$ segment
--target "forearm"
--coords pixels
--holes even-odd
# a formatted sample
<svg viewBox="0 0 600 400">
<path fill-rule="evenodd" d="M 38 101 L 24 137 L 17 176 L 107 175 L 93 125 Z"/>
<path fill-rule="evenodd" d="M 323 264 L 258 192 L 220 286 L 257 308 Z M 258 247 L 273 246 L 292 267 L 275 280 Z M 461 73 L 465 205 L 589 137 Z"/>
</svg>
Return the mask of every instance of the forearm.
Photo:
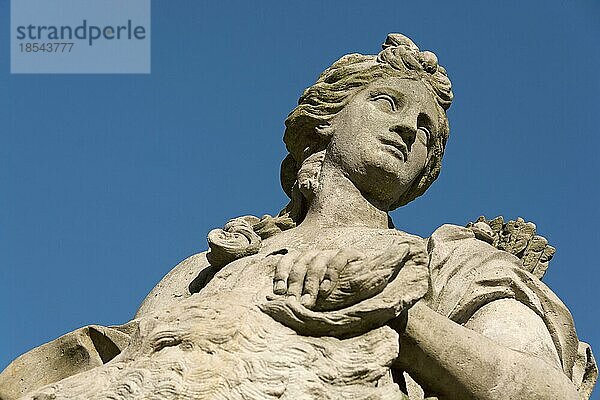
<svg viewBox="0 0 600 400">
<path fill-rule="evenodd" d="M 407 326 L 402 332 L 400 354 L 397 366 L 406 371 L 428 391 L 438 394 L 442 399 L 479 400 L 506 399 L 549 399 L 578 400 L 577 391 L 564 373 L 536 357 L 501 346 L 480 334 L 455 323 L 432 310 L 421 301 L 409 310 Z"/>
</svg>

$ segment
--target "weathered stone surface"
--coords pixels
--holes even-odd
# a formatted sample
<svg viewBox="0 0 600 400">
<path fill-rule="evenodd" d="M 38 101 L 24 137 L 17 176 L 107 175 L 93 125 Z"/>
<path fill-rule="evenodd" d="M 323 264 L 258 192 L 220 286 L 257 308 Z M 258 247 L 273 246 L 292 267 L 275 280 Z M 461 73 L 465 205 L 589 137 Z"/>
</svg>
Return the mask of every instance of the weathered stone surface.
<svg viewBox="0 0 600 400">
<path fill-rule="evenodd" d="M 208 234 L 209 252 L 196 254 L 176 266 L 150 293 L 131 322 L 118 328 L 85 327 L 20 356 L 0 376 L 0 399 L 410 399 L 588 399 L 598 371 L 589 346 L 578 339 L 569 310 L 541 280 L 555 251 L 530 222 L 480 218 L 464 227 L 443 224 L 427 240 L 395 229 L 387 212 L 419 197 L 438 176 L 449 130 L 446 112 L 453 98 L 449 77 L 432 52 L 420 51 L 411 40 L 399 34 L 390 34 L 378 56 L 349 54 L 332 64 L 304 94 L 287 119 L 284 140 L 289 153 L 281 165 L 281 183 L 291 201 L 277 216 L 238 217 Z"/>
</svg>

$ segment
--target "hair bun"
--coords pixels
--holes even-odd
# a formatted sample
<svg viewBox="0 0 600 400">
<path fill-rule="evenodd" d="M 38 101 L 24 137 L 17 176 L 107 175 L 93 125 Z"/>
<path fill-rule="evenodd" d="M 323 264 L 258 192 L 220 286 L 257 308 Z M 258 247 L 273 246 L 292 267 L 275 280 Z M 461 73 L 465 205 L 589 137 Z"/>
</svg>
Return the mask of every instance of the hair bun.
<svg viewBox="0 0 600 400">
<path fill-rule="evenodd" d="M 415 52 L 419 52 L 419 49 L 411 39 L 401 34 L 397 33 L 388 34 L 385 42 L 383 43 L 382 48 L 384 50 L 390 47 L 406 47 L 411 50 Z"/>
<path fill-rule="evenodd" d="M 431 74 L 437 72 L 438 66 L 438 61 L 437 56 L 432 52 L 428 51 L 424 51 L 419 53 L 419 60 L 425 71 Z"/>
</svg>

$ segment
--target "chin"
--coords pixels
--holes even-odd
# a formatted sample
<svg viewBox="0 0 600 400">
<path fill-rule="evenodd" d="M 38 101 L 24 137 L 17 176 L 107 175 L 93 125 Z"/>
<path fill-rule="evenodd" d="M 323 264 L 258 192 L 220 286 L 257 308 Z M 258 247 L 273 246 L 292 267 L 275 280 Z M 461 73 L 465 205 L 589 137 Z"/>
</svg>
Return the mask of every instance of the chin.
<svg viewBox="0 0 600 400">
<path fill-rule="evenodd" d="M 369 171 L 368 178 L 364 181 L 365 184 L 362 191 L 364 193 L 368 193 L 371 200 L 377 203 L 390 206 L 395 203 L 406 190 L 407 190 L 414 179 L 411 179 L 404 174 L 402 170 L 397 169 L 387 169 L 381 168 L 377 168 L 377 172 Z"/>
<path fill-rule="evenodd" d="M 373 169 L 369 171 L 371 179 L 379 181 L 383 186 L 390 187 L 404 186 L 411 183 L 413 179 L 406 163 L 395 158 L 392 163 L 386 160 L 381 160 L 375 165 Z"/>
</svg>

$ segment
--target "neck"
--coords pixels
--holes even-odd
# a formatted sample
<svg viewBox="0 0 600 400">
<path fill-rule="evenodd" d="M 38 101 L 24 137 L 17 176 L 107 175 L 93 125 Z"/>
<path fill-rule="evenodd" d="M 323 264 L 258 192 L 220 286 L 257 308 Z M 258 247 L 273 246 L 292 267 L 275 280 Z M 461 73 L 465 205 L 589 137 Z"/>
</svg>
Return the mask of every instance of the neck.
<svg viewBox="0 0 600 400">
<path fill-rule="evenodd" d="M 325 159 L 319 180 L 319 186 L 310 205 L 306 216 L 300 226 L 321 228 L 336 227 L 363 227 L 384 229 L 388 228 L 388 216 L 387 212 L 368 201 L 365 197 L 347 177 L 343 175 L 339 169 Z"/>
</svg>

